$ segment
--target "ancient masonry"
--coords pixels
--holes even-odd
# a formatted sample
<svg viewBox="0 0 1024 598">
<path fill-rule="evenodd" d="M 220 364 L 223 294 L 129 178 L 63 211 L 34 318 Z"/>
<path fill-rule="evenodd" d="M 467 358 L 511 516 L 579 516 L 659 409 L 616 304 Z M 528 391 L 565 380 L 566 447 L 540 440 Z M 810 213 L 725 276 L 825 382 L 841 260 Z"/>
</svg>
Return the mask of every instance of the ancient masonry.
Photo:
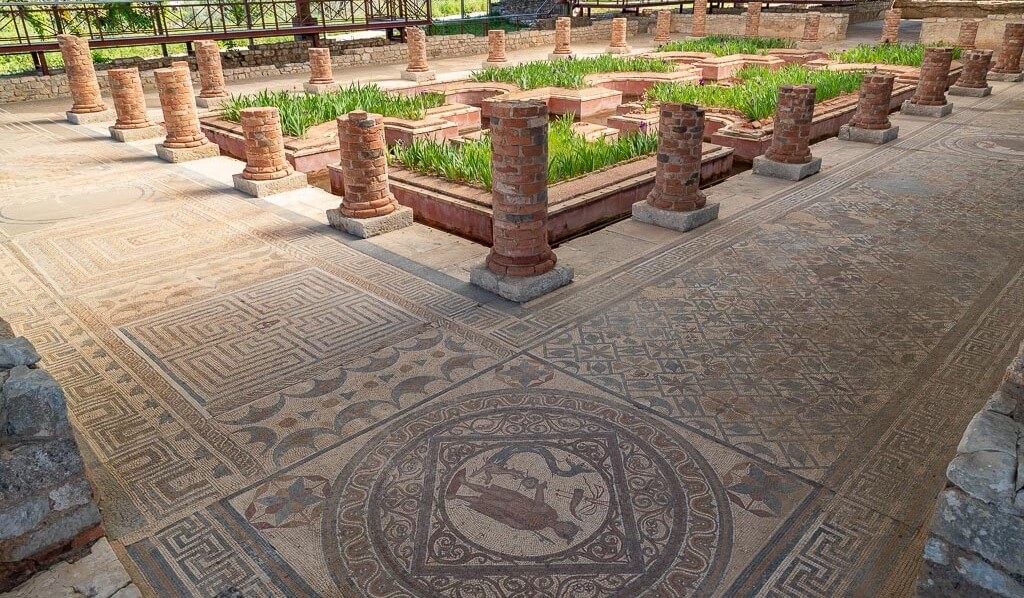
<svg viewBox="0 0 1024 598">
<path fill-rule="evenodd" d="M 628 23 L 626 18 L 612 18 L 611 39 L 607 52 L 614 54 L 629 54 L 632 50 L 627 44 L 626 38 L 627 32 L 627 25 Z"/>
<path fill-rule="evenodd" d="M 821 13 L 817 12 L 809 12 L 806 17 L 801 40 L 803 42 L 814 44 L 820 41 L 820 37 Z"/>
<path fill-rule="evenodd" d="M 963 66 L 961 74 L 956 83 L 947 90 L 950 95 L 977 97 L 983 97 L 991 94 L 992 88 L 988 85 L 987 76 L 990 67 L 993 54 L 992 50 L 970 50 L 963 54 L 961 60 Z"/>
<path fill-rule="evenodd" d="M 671 11 L 667 10 L 662 10 L 657 12 L 656 30 L 654 40 L 657 43 L 664 43 L 670 41 L 671 23 Z"/>
<path fill-rule="evenodd" d="M 407 67 L 402 74 L 403 79 L 419 82 L 433 80 L 435 77 L 435 72 L 430 69 L 427 62 L 426 36 L 423 30 L 417 27 L 410 27 L 406 29 L 408 52 L 408 63 Z"/>
<path fill-rule="evenodd" d="M 73 103 L 72 109 L 66 113 L 68 122 L 72 124 L 86 124 L 109 121 L 115 116 L 103 102 L 87 39 L 69 35 L 58 35 L 57 39 L 64 62 Z"/>
<path fill-rule="evenodd" d="M 813 85 L 784 85 L 779 88 L 777 106 L 774 119 L 774 126 L 771 145 L 764 155 L 753 159 L 753 173 L 788 180 L 801 180 L 820 171 L 821 159 L 813 157 L 809 148 L 816 89 Z"/>
<path fill-rule="evenodd" d="M 662 103 L 660 109 L 655 179 L 653 188 L 645 201 L 636 203 L 632 206 L 632 215 L 635 220 L 681 231 L 690 230 L 717 218 L 719 207 L 718 203 L 707 204 L 705 195 L 700 189 L 700 177 L 705 119 L 705 112 L 696 105 L 677 103 Z"/>
<path fill-rule="evenodd" d="M 219 47 L 215 40 L 202 40 L 195 43 L 195 50 L 197 66 L 201 85 L 201 89 L 197 99 L 197 105 L 204 108 L 213 108 L 219 105 L 220 101 L 229 96 L 226 89 Z"/>
<path fill-rule="evenodd" d="M 962 22 L 959 31 L 958 36 L 957 45 L 964 50 L 969 50 L 975 48 L 980 21 L 973 19 L 967 19 Z"/>
<path fill-rule="evenodd" d="M 568 17 L 557 17 L 555 24 L 555 44 L 553 52 L 549 55 L 549 59 L 569 59 L 573 57 L 571 45 L 571 19 Z"/>
<path fill-rule="evenodd" d="M 761 12 L 762 6 L 761 2 L 749 2 L 747 7 L 744 37 L 757 37 L 759 32 Z"/>
<path fill-rule="evenodd" d="M 36 572 L 60 560 L 74 558 L 86 552 L 91 543 L 105 534 L 101 519 L 67 415 L 65 395 L 56 380 L 37 365 L 41 357 L 25 337 L 14 337 L 6 322 L 0 319 L 0 423 L 0 502 L 0 593 L 9 590 Z"/>
<path fill-rule="evenodd" d="M 953 105 L 947 101 L 945 94 L 947 88 L 953 52 L 952 48 L 927 47 L 924 53 L 917 87 L 912 97 L 905 101 L 900 113 L 917 116 L 941 117 L 952 113 Z"/>
<path fill-rule="evenodd" d="M 318 94 L 328 91 L 337 87 L 333 76 L 330 49 L 326 47 L 311 47 L 308 51 L 310 70 L 310 78 L 304 85 L 304 89 L 307 93 Z"/>
<path fill-rule="evenodd" d="M 1013 23 L 1006 25 L 1004 32 L 1003 43 L 998 55 L 995 66 L 990 70 L 989 79 L 1012 82 L 1020 82 L 1024 77 L 1021 67 L 1021 58 L 1024 51 L 1024 23 Z"/>
<path fill-rule="evenodd" d="M 692 37 L 704 37 L 706 33 L 707 0 L 694 0 L 692 19 L 691 34 Z"/>
<path fill-rule="evenodd" d="M 486 61 L 482 64 L 483 68 L 504 66 L 508 64 L 508 60 L 506 56 L 506 34 L 504 30 L 498 29 L 493 29 L 488 31 L 488 55 Z"/>
<path fill-rule="evenodd" d="M 188 68 L 174 67 L 166 69 L 159 69 L 155 72 L 158 88 L 158 93 L 166 131 L 166 137 L 163 143 L 157 144 L 156 149 L 159 157 L 169 162 L 181 162 L 216 156 L 220 154 L 218 146 L 210 142 L 201 131 L 197 113 L 192 82 Z"/>
<path fill-rule="evenodd" d="M 866 73 L 862 79 L 856 111 L 848 124 L 840 128 L 838 137 L 842 140 L 880 144 L 886 143 L 898 137 L 898 127 L 893 127 L 888 117 L 892 96 L 895 75 L 890 73 Z"/>
<path fill-rule="evenodd" d="M 362 238 L 371 237 L 413 225 L 413 209 L 398 204 L 390 189 L 387 167 L 386 148 L 382 115 L 355 111 L 337 118 L 340 150 L 340 164 L 328 166 L 333 171 L 332 177 L 339 175 L 343 182 L 343 198 L 339 208 L 327 211 L 328 220 L 333 227 Z"/>
<path fill-rule="evenodd" d="M 256 198 L 306 187 L 307 178 L 305 173 L 295 172 L 286 158 L 279 111 L 276 107 L 255 107 L 241 110 L 240 117 L 245 143 L 246 165 L 242 173 L 233 175 L 234 188 Z"/>
<path fill-rule="evenodd" d="M 470 270 L 472 283 L 511 301 L 526 302 L 569 283 L 573 275 L 572 269 L 557 265 L 557 259 L 548 242 L 547 231 L 548 197 L 547 182 L 548 172 L 547 157 L 548 109 L 546 103 L 538 100 L 496 102 L 491 111 L 493 243 L 485 263 Z"/>
<path fill-rule="evenodd" d="M 902 16 L 902 10 L 898 8 L 894 8 L 886 11 L 884 17 L 880 43 L 894 43 L 898 41 L 900 23 Z"/>
<path fill-rule="evenodd" d="M 116 116 L 115 124 L 108 129 L 111 137 L 116 140 L 122 142 L 147 139 L 163 136 L 163 128 L 150 121 L 147 114 L 146 103 L 140 76 L 137 68 L 109 69 L 107 74 Z"/>
</svg>

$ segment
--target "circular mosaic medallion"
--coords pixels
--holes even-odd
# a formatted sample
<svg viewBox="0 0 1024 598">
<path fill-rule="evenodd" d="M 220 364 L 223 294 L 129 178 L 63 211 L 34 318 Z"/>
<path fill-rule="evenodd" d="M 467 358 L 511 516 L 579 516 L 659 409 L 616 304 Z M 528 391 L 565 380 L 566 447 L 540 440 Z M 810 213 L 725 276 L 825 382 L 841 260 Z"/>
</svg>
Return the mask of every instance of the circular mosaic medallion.
<svg viewBox="0 0 1024 598">
<path fill-rule="evenodd" d="M 731 533 L 728 507 L 721 483 L 697 451 L 673 430 L 633 409 L 570 392 L 525 390 L 479 393 L 395 421 L 355 455 L 334 484 L 324 516 L 324 543 L 331 572 L 344 595 L 479 597 L 533 596 L 556 597 L 635 597 L 652 588 L 663 596 L 690 595 L 713 586 L 724 568 Z"/>
<path fill-rule="evenodd" d="M 961 154 L 968 154 L 992 158 L 1017 161 L 1024 161 L 1024 136 L 1012 134 L 961 134 L 954 136 L 943 137 L 939 142 L 940 147 Z"/>
</svg>

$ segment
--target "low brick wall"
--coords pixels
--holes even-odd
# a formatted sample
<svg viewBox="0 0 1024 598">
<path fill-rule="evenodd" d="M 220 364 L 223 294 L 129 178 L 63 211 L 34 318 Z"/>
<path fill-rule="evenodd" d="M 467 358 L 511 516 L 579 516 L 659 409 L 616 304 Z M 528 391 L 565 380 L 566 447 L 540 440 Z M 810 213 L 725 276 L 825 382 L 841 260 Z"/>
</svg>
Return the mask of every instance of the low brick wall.
<svg viewBox="0 0 1024 598">
<path fill-rule="evenodd" d="M 996 50 L 1001 49 L 1005 26 L 1010 23 L 1024 23 L 1024 14 L 1016 14 L 1012 15 L 992 15 L 980 20 L 976 42 L 977 47 Z M 961 23 L 966 19 L 962 18 L 925 18 L 922 23 L 920 41 L 925 44 L 953 43 L 957 41 Z"/>
<path fill-rule="evenodd" d="M 65 397 L 59 384 L 44 370 L 37 366 L 40 357 L 24 337 L 15 337 L 6 323 L 0 318 L 0 479 L 0 592 L 10 589 L 37 571 L 65 558 L 76 557 L 104 533 L 90 483 L 85 474 L 83 462 L 67 418 Z"/>
<path fill-rule="evenodd" d="M 1008 15 L 1024 13 L 1024 0 L 896 0 L 895 7 L 902 9 L 902 19 L 921 19 L 933 17 L 944 18 L 985 18 L 990 15 Z"/>
<path fill-rule="evenodd" d="M 890 0 L 873 0 L 869 1 L 859 2 L 852 6 L 836 6 L 816 7 L 809 10 L 825 13 L 835 13 L 848 15 L 849 19 L 848 24 L 855 24 L 876 21 L 882 19 L 886 10 L 890 8 L 891 4 Z"/>
<path fill-rule="evenodd" d="M 1021 444 L 1024 434 L 1024 345 L 1021 351 L 1007 369 L 1000 386 L 968 426 L 947 469 L 947 484 L 939 495 L 925 544 L 923 568 L 918 581 L 918 595 L 928 597 L 963 596 L 1024 596 L 1024 455 Z"/>
<path fill-rule="evenodd" d="M 769 37 L 800 40 L 802 36 L 806 15 L 801 12 L 762 12 L 758 36 Z M 747 16 L 741 14 L 712 14 L 706 16 L 706 35 L 726 35 L 743 36 Z M 828 41 L 845 39 L 850 17 L 845 14 L 829 13 L 822 15 L 819 32 L 821 40 Z M 691 20 L 693 15 L 685 14 L 673 14 L 671 31 L 687 34 L 692 30 Z"/>
</svg>

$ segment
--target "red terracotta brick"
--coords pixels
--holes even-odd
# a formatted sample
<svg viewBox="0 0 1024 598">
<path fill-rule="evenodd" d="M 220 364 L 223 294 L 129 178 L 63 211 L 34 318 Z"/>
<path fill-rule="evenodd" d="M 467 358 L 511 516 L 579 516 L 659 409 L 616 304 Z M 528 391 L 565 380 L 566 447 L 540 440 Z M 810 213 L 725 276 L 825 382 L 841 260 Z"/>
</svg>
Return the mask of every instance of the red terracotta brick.
<svg viewBox="0 0 1024 598">
<path fill-rule="evenodd" d="M 72 113 L 88 113 L 101 112 L 108 109 L 102 100 L 100 90 L 87 39 L 71 35 L 58 35 L 57 39 L 64 62 L 73 103 Z"/>
<path fill-rule="evenodd" d="M 344 194 L 339 210 L 343 216 L 354 218 L 365 218 L 388 215 L 398 209 L 398 204 L 390 190 L 386 156 L 387 149 L 384 136 L 383 117 L 378 114 L 371 114 L 361 111 L 355 111 L 337 118 Z"/>
<path fill-rule="evenodd" d="M 1022 52 L 1024 52 L 1024 24 L 1020 23 L 1006 24 L 1004 31 L 1003 44 L 999 52 L 996 64 L 991 70 L 994 73 L 1017 74 L 1022 72 L 1021 65 Z"/>
<path fill-rule="evenodd" d="M 888 73 L 868 73 L 863 77 L 856 111 L 849 124 L 852 127 L 863 129 L 882 130 L 891 128 L 891 123 L 888 117 L 895 75 Z"/>
<path fill-rule="evenodd" d="M 139 73 L 137 68 L 127 68 L 125 69 L 108 69 L 107 74 L 114 107 L 117 116 L 114 128 L 119 129 L 139 129 L 154 126 L 147 116 L 145 97 Z"/>
<path fill-rule="evenodd" d="M 993 50 L 971 50 L 964 53 L 961 59 L 963 67 L 961 74 L 956 83 L 956 85 L 960 87 L 982 89 L 988 87 L 987 78 L 987 74 L 991 65 L 993 54 Z"/>
<path fill-rule="evenodd" d="M 772 142 L 764 157 L 777 163 L 802 164 L 813 161 L 809 147 L 816 89 L 813 85 L 786 85 L 779 88 L 777 106 L 775 114 Z"/>
<path fill-rule="evenodd" d="M 210 143 L 201 130 L 196 109 L 193 85 L 188 69 L 179 67 L 154 70 L 167 136 L 163 144 L 165 148 L 178 149 L 199 147 Z"/>
<path fill-rule="evenodd" d="M 656 208 L 673 211 L 690 211 L 705 206 L 706 198 L 699 188 L 702 157 L 702 143 L 705 120 L 705 112 L 696 105 L 677 103 L 661 103 L 654 186 L 647 198 L 647 203 Z"/>
<path fill-rule="evenodd" d="M 953 52 L 952 48 L 927 47 L 925 50 L 916 91 L 910 100 L 911 104 L 926 106 L 942 106 L 948 103 L 944 94 L 948 88 L 948 81 Z"/>
</svg>

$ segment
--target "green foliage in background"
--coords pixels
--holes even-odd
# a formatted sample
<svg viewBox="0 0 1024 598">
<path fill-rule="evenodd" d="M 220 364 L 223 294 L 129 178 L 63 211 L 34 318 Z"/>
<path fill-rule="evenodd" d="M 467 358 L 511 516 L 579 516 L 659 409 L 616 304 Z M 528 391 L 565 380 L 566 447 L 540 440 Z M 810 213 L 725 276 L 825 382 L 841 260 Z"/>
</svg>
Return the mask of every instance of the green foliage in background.
<svg viewBox="0 0 1024 598">
<path fill-rule="evenodd" d="M 472 73 L 469 79 L 479 82 L 502 82 L 515 84 L 522 89 L 532 89 L 549 86 L 576 89 L 585 87 L 584 77 L 590 74 L 612 72 L 670 72 L 675 70 L 674 64 L 656 59 L 607 55 L 568 60 L 531 62 L 509 67 L 483 69 Z"/>
<path fill-rule="evenodd" d="M 787 40 L 775 38 L 750 38 L 721 35 L 716 35 L 695 39 L 672 41 L 662 45 L 656 50 L 661 52 L 678 51 L 711 53 L 717 56 L 725 56 L 735 54 L 765 54 L 769 49 L 786 48 L 793 48 L 796 44 L 791 40 Z"/>
<path fill-rule="evenodd" d="M 860 45 L 840 53 L 833 53 L 831 58 L 844 63 L 856 63 L 914 66 L 919 67 L 923 59 L 924 51 L 927 46 L 920 44 L 890 43 L 891 44 L 867 45 Z M 953 59 L 959 59 L 962 54 L 962 49 L 958 47 L 953 47 Z"/>
</svg>

